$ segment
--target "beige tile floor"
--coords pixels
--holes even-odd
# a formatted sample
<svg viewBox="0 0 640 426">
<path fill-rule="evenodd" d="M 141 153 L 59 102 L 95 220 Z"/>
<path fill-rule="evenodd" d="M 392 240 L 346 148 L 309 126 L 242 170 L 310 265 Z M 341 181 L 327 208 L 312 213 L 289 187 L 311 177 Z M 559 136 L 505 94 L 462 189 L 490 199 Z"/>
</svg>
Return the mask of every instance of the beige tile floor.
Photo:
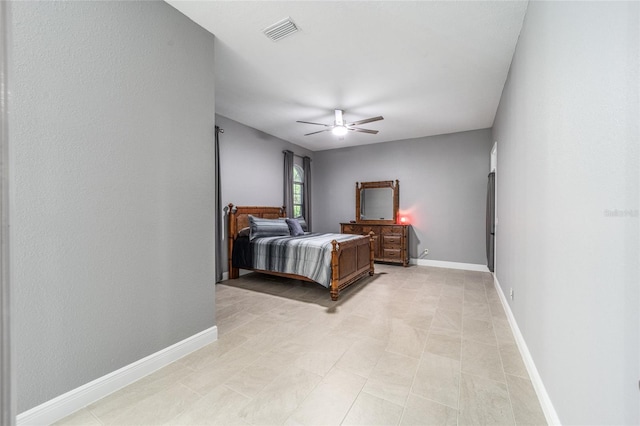
<svg viewBox="0 0 640 426">
<path fill-rule="evenodd" d="M 418 266 L 404 267 L 376 264 L 376 273 L 343 292 L 339 301 L 332 303 L 327 290 L 316 284 L 252 274 L 216 286 L 216 312 L 219 340 L 62 420 L 61 425 L 145 425 L 150 424 L 189 425 L 219 424 L 224 425 L 478 425 L 501 424 L 534 425 L 547 424 L 489 274 Z"/>
</svg>

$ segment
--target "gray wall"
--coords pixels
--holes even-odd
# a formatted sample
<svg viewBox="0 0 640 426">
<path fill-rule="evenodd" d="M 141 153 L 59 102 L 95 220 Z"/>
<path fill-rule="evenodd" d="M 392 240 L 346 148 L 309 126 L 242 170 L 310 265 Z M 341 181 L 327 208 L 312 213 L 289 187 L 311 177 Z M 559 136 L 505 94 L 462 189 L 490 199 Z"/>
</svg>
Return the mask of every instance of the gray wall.
<svg viewBox="0 0 640 426">
<path fill-rule="evenodd" d="M 281 206 L 283 202 L 283 175 L 284 159 L 283 150 L 292 150 L 296 155 L 314 157 L 314 153 L 299 146 L 275 137 L 220 115 L 216 115 L 216 124 L 225 131 L 220 136 L 221 199 L 224 208 L 222 213 L 224 227 L 223 254 L 223 270 L 228 272 L 227 255 L 227 234 L 228 230 L 226 206 L 230 203 L 239 206 Z M 312 161 L 312 183 L 318 170 L 314 161 Z"/>
<path fill-rule="evenodd" d="M 562 424 L 640 424 L 638 382 L 640 377 L 639 304 L 639 119 L 640 2 L 530 2 L 507 82 L 500 103 L 493 134 L 498 143 L 497 189 L 498 213 L 496 273 L 505 295 L 514 288 L 513 312 Z"/>
<path fill-rule="evenodd" d="M 6 2 L 1 2 L 0 7 L 0 149 L 2 182 L 0 188 L 0 260 L 1 264 L 0 269 L 0 424 L 10 425 L 14 423 L 16 407 L 14 390 L 15 386 L 14 375 L 12 366 L 13 362 L 13 353 L 11 343 L 11 330 L 10 303 L 9 299 L 10 291 L 9 273 L 6 266 L 9 265 L 8 240 L 9 229 L 8 224 L 8 169 L 7 165 L 8 153 L 8 89 L 7 85 L 8 49 L 9 34 L 8 27 L 8 7 Z"/>
<path fill-rule="evenodd" d="M 164 2 L 12 2 L 13 17 L 10 74 L 11 266 L 19 413 L 195 334 L 214 325 L 213 244 L 213 210 L 214 38 Z"/>
<path fill-rule="evenodd" d="M 430 253 L 424 259 L 479 264 L 486 264 L 485 243 L 485 214 L 487 177 L 490 165 L 491 138 L 490 129 L 474 131 L 362 146 L 316 152 L 314 157 L 313 202 L 314 230 L 320 232 L 339 232 L 339 223 L 355 220 L 355 183 L 365 181 L 400 180 L 400 211 L 409 217 L 412 225 L 410 256 L 416 259 L 427 247 Z"/>
</svg>

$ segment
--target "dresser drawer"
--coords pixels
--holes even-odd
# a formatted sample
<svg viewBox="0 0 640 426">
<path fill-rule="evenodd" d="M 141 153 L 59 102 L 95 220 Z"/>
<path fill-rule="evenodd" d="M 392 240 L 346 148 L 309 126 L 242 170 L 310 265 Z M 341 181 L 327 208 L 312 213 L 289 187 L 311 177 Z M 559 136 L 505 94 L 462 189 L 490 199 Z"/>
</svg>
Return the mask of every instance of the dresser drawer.
<svg viewBox="0 0 640 426">
<path fill-rule="evenodd" d="M 400 249 L 401 247 L 401 235 L 394 234 L 388 235 L 383 234 L 383 243 L 385 248 L 396 248 Z"/>
<path fill-rule="evenodd" d="M 340 225 L 342 226 L 341 233 L 352 234 L 360 234 L 361 232 L 361 227 L 357 225 L 345 224 Z"/>
<path fill-rule="evenodd" d="M 341 233 L 352 234 L 368 235 L 372 230 L 376 234 L 378 233 L 376 228 L 370 225 L 350 224 L 341 224 Z"/>
<path fill-rule="evenodd" d="M 366 231 L 362 225 L 350 224 L 345 224 L 343 225 L 342 226 L 342 233 L 345 234 L 360 234 L 362 235 L 367 233 L 370 231 Z"/>
<path fill-rule="evenodd" d="M 397 226 L 390 225 L 388 226 L 380 226 L 379 229 L 380 234 L 392 234 L 401 235 L 401 228 Z"/>
<path fill-rule="evenodd" d="M 400 260 L 401 258 L 401 250 L 399 249 L 393 249 L 385 248 L 383 252 L 383 258 L 386 260 Z"/>
</svg>

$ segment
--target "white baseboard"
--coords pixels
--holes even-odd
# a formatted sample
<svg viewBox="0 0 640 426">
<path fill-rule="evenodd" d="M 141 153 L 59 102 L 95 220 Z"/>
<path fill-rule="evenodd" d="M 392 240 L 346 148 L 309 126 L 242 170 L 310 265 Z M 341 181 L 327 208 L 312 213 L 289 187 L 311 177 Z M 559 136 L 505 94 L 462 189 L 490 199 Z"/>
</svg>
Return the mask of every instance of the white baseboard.
<svg viewBox="0 0 640 426">
<path fill-rule="evenodd" d="M 559 418 L 548 394 L 523 337 L 520 331 L 512 311 L 494 273 L 494 285 L 501 301 L 521 355 L 532 382 L 548 424 L 551 425 L 561 425 Z"/>
<path fill-rule="evenodd" d="M 484 272 L 489 272 L 489 268 L 485 265 L 454 262 L 412 258 L 410 260 L 410 264 L 414 265 L 436 267 L 443 268 L 464 270 Z"/>
<path fill-rule="evenodd" d="M 124 387 L 198 349 L 217 340 L 217 326 L 210 328 L 115 371 L 70 391 L 18 415 L 17 420 L 17 426 L 36 425 L 49 425 Z"/>
</svg>

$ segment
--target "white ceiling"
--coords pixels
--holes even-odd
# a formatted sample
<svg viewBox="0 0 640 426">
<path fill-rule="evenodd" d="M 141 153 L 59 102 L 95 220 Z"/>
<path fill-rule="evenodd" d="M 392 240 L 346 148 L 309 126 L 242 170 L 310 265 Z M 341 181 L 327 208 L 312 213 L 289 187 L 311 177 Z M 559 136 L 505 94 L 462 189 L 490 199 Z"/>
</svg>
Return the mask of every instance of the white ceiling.
<svg viewBox="0 0 640 426">
<path fill-rule="evenodd" d="M 525 1 L 191 1 L 165 0 L 171 5 L 216 36 L 216 113 L 314 151 L 486 128 L 491 127 L 521 28 L 527 5 Z M 377 135 L 351 132 L 341 141 L 329 132 L 308 136 L 303 135 L 323 128 L 295 122 L 300 120 L 333 124 L 335 108 L 344 110 L 345 120 L 349 122 L 380 115 L 384 116 L 384 120 L 360 126 L 380 131 Z M 289 16 L 300 27 L 300 31 L 277 42 L 271 41 L 262 32 L 263 28 Z"/>
</svg>

